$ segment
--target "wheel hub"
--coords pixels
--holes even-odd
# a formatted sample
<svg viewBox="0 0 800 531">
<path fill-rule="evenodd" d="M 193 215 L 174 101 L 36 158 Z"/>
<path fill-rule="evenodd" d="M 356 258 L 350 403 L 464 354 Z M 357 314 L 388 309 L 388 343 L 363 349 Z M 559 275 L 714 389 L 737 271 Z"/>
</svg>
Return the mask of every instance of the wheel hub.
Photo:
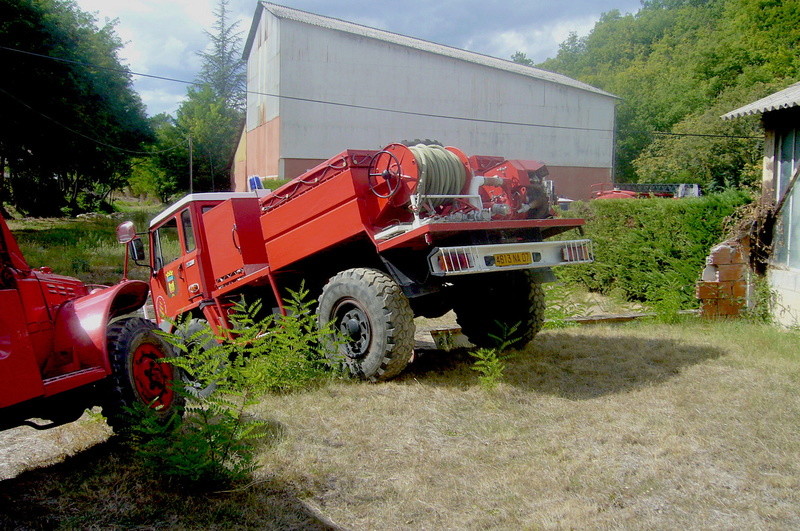
<svg viewBox="0 0 800 531">
<path fill-rule="evenodd" d="M 361 331 L 359 321 L 356 319 L 349 319 L 345 324 L 347 332 L 351 339 L 357 339 Z"/>
<path fill-rule="evenodd" d="M 343 344 L 344 354 L 351 359 L 358 359 L 364 357 L 368 352 L 371 340 L 371 329 L 369 320 L 364 310 L 354 301 L 345 301 L 339 305 L 335 312 L 337 318 L 338 328 L 346 342 Z"/>
<path fill-rule="evenodd" d="M 169 384 L 172 379 L 172 367 L 168 364 L 160 361 L 164 356 L 160 349 L 153 345 L 145 343 L 137 348 L 133 354 L 132 361 L 132 369 L 134 384 L 139 395 L 145 403 L 154 407 L 169 407 L 173 399 L 173 394 Z"/>
</svg>

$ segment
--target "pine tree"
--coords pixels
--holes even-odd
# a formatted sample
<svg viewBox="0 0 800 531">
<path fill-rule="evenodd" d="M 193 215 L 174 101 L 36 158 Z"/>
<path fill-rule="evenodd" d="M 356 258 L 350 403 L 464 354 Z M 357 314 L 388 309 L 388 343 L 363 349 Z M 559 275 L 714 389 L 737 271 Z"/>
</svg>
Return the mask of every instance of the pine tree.
<svg viewBox="0 0 800 531">
<path fill-rule="evenodd" d="M 242 59 L 242 32 L 238 30 L 238 22 L 231 22 L 228 8 L 230 0 L 219 0 L 219 4 L 214 12 L 216 19 L 212 27 L 212 31 L 204 31 L 210 40 L 209 50 L 197 53 L 204 60 L 198 79 L 201 83 L 208 84 L 217 96 L 223 101 L 226 108 L 243 111 L 245 103 L 246 80 L 245 63 Z"/>
<path fill-rule="evenodd" d="M 245 64 L 241 59 L 242 33 L 237 30 L 238 22 L 230 22 L 229 0 L 219 0 L 211 30 L 204 33 L 210 38 L 206 50 L 198 53 L 203 62 L 196 84 L 188 89 L 186 99 L 180 106 L 174 119 L 160 120 L 156 127 L 158 142 L 153 149 L 160 151 L 155 166 L 139 183 L 146 182 L 151 176 L 155 182 L 149 193 L 157 193 L 162 200 L 171 194 L 189 190 L 196 192 L 228 190 L 230 186 L 228 170 L 240 133 L 244 114 L 246 81 Z M 181 144 L 176 150 L 168 148 Z M 189 139 L 193 148 L 190 153 Z M 190 157 L 192 163 L 190 176 Z"/>
</svg>

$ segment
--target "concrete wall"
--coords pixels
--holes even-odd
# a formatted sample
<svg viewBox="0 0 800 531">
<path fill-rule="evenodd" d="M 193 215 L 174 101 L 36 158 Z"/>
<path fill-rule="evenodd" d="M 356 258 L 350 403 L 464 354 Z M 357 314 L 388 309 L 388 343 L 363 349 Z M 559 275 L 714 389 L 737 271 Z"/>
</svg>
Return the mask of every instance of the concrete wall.
<svg viewBox="0 0 800 531">
<path fill-rule="evenodd" d="M 800 272 L 790 269 L 773 267 L 769 269 L 767 277 L 770 286 L 775 296 L 775 305 L 772 313 L 775 321 L 784 326 L 789 327 L 795 327 L 800 326 Z"/>
<path fill-rule="evenodd" d="M 280 20 L 265 10 L 261 10 L 261 17 L 248 59 L 247 76 L 247 102 L 245 131 L 246 137 L 246 161 L 243 168 L 239 161 L 234 161 L 235 191 L 246 191 L 246 181 L 248 176 L 255 175 L 263 177 L 279 174 L 279 149 L 281 102 L 280 98 L 273 96 L 281 93 Z"/>
</svg>

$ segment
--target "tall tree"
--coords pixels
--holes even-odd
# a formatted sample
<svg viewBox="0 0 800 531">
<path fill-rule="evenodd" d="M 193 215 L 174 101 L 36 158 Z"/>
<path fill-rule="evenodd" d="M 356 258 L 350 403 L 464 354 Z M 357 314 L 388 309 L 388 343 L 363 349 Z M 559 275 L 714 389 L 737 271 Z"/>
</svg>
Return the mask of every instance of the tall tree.
<svg viewBox="0 0 800 531">
<path fill-rule="evenodd" d="M 162 117 L 155 125 L 158 141 L 152 148 L 160 153 L 156 156 L 157 165 L 162 171 L 150 174 L 163 177 L 168 180 L 161 183 L 159 195 L 163 198 L 172 191 L 189 190 L 196 192 L 230 189 L 229 167 L 237 142 L 244 114 L 245 88 L 245 66 L 241 58 L 241 32 L 237 31 L 238 23 L 230 22 L 228 0 L 220 0 L 215 12 L 216 18 L 211 31 L 205 32 L 209 39 L 209 45 L 206 51 L 197 53 L 204 60 L 196 85 L 187 89 L 187 98 L 180 106 L 174 119 Z"/>
<path fill-rule="evenodd" d="M 131 86 L 131 80 L 119 60 L 117 53 L 122 45 L 115 33 L 113 22 L 98 28 L 94 17 L 78 9 L 72 0 L 7 0 L 0 3 L 0 51 L 2 69 L 0 88 L 0 106 L 3 110 L 3 126 L 0 130 L 0 165 L 3 169 L 0 202 L 9 201 L 24 213 L 35 215 L 53 215 L 92 207 L 113 188 L 122 185 L 130 171 L 130 150 L 136 150 L 150 135 L 143 104 Z"/>
<path fill-rule="evenodd" d="M 229 14 L 229 0 L 220 0 L 214 13 L 216 19 L 212 27 L 213 32 L 204 31 L 209 40 L 209 50 L 197 53 L 204 60 L 198 80 L 202 83 L 209 85 L 217 97 L 223 101 L 225 107 L 242 111 L 245 104 L 246 79 L 245 64 L 242 58 L 242 32 L 238 30 L 238 21 L 231 22 Z"/>
<path fill-rule="evenodd" d="M 515 63 L 520 64 L 527 66 L 534 66 L 534 61 L 528 58 L 527 54 L 521 51 L 517 51 L 510 57 L 511 61 Z"/>
<path fill-rule="evenodd" d="M 768 0 L 646 0 L 636 14 L 621 15 L 617 10 L 604 14 L 587 37 L 579 38 L 573 35 L 562 44 L 556 57 L 545 61 L 540 66 L 581 80 L 621 96 L 623 100 L 618 108 L 617 179 L 623 181 L 673 181 L 696 182 L 712 187 L 737 186 L 751 182 L 756 175 L 753 166 L 759 155 L 759 141 L 754 138 L 735 138 L 758 136 L 757 120 L 724 123 L 718 116 L 800 79 L 800 3 Z M 654 132 L 674 133 L 665 136 Z"/>
</svg>

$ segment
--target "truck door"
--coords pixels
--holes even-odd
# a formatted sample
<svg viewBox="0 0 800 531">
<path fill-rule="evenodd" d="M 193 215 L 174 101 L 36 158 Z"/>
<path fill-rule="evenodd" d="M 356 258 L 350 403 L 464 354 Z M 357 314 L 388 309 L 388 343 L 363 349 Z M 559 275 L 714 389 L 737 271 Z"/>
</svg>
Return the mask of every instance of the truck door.
<svg viewBox="0 0 800 531">
<path fill-rule="evenodd" d="M 181 233 L 183 249 L 183 267 L 179 270 L 185 280 L 187 287 L 188 299 L 190 303 L 194 304 L 204 296 L 204 284 L 202 281 L 202 266 L 198 257 L 198 251 L 196 242 L 194 225 L 192 219 L 191 212 L 188 208 L 181 211 L 180 215 Z"/>
<path fill-rule="evenodd" d="M 155 282 L 152 283 L 152 293 L 157 319 L 160 323 L 164 316 L 174 318 L 186 311 L 195 301 L 203 295 L 200 268 L 197 258 L 197 247 L 189 209 L 187 208 L 166 220 L 152 233 L 152 247 Z"/>
<path fill-rule="evenodd" d="M 44 386 L 28 331 L 27 320 L 18 289 L 18 283 L 13 261 L 6 243 L 4 231 L 0 230 L 0 409 L 44 394 Z"/>
</svg>

